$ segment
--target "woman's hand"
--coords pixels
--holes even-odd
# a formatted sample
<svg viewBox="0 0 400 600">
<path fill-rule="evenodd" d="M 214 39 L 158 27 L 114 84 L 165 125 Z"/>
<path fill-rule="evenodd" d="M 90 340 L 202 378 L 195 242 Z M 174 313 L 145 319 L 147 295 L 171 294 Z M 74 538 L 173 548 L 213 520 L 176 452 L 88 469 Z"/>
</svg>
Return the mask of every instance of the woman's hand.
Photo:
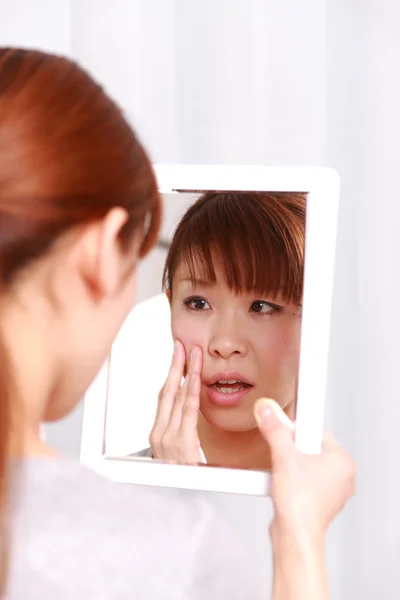
<svg viewBox="0 0 400 600">
<path fill-rule="evenodd" d="M 271 493 L 275 508 L 275 523 L 277 527 L 307 531 L 312 537 L 324 536 L 332 520 L 355 492 L 355 481 L 356 467 L 353 461 L 334 438 L 327 433 L 324 434 L 323 447 L 321 455 L 307 456 L 296 449 L 294 441 L 294 425 L 275 401 L 261 400 L 256 405 L 255 411 L 259 428 L 270 447 L 272 463 Z"/>
<path fill-rule="evenodd" d="M 275 568 L 273 600 L 296 600 L 302 598 L 324 600 L 329 598 L 324 549 L 326 532 L 333 519 L 355 492 L 356 465 L 333 437 L 325 432 L 322 453 L 315 456 L 307 456 L 296 449 L 294 441 L 294 425 L 275 401 L 262 399 L 258 401 L 255 407 L 255 414 L 260 431 L 270 447 L 272 463 L 271 492 L 275 513 L 270 532 L 273 546 Z"/>
<path fill-rule="evenodd" d="M 201 349 L 197 347 L 193 348 L 190 355 L 186 378 L 182 384 L 186 359 L 184 347 L 180 342 L 175 341 L 174 353 L 169 373 L 166 381 L 159 394 L 158 401 L 158 407 L 154 425 L 149 438 L 154 458 L 185 464 L 196 464 L 204 462 L 204 456 L 201 450 L 197 430 L 200 396 L 200 375 L 202 363 L 202 356 Z"/>
</svg>

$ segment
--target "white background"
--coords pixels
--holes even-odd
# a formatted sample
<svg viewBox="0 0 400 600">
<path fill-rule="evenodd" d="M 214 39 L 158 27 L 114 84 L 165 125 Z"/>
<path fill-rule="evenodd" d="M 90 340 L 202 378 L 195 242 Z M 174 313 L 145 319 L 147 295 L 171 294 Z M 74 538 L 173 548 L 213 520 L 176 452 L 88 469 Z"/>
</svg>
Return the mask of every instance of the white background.
<svg viewBox="0 0 400 600">
<path fill-rule="evenodd" d="M 332 166 L 340 172 L 342 189 L 334 301 L 327 425 L 359 462 L 358 495 L 337 521 L 328 540 L 328 563 L 334 600 L 398 599 L 400 595 L 398 572 L 400 561 L 399 387 L 400 208 L 398 193 L 400 74 L 400 4 L 393 0 L 219 0 L 0 0 L 0 42 L 34 46 L 65 52 L 80 59 L 102 81 L 127 110 L 156 162 L 278 164 L 311 164 Z M 265 587 L 270 577 L 267 540 L 268 506 L 264 499 L 212 496 L 249 546 Z M 77 456 L 79 451 L 81 410 L 61 424 L 48 428 L 49 439 L 60 449 Z"/>
</svg>

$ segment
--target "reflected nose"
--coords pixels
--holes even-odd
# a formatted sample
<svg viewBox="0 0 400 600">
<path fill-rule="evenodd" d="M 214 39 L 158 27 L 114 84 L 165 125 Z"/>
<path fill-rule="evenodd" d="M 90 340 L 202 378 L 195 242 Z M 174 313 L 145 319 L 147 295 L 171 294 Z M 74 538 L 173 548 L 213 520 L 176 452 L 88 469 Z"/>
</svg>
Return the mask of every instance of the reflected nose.
<svg viewBox="0 0 400 600">
<path fill-rule="evenodd" d="M 242 356 L 247 354 L 248 349 L 246 341 L 239 327 L 231 322 L 224 323 L 219 322 L 216 327 L 211 338 L 209 346 L 209 352 L 212 357 L 219 358 L 228 359 L 235 354 Z"/>
</svg>

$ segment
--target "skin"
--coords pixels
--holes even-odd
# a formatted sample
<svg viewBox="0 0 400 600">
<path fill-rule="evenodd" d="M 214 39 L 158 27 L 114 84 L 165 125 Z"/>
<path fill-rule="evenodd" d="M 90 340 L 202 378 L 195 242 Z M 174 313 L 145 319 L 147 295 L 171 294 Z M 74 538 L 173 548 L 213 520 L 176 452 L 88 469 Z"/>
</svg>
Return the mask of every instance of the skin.
<svg viewBox="0 0 400 600">
<path fill-rule="evenodd" d="M 235 295 L 229 288 L 225 280 L 223 268 L 218 258 L 213 258 L 218 283 L 212 285 L 199 281 L 191 281 L 186 264 L 182 261 L 174 275 L 171 302 L 171 325 L 173 337 L 182 343 L 187 358 L 195 347 L 200 348 L 202 357 L 200 376 L 200 391 L 198 425 L 198 435 L 208 463 L 251 468 L 270 468 L 270 458 L 254 418 L 254 404 L 261 396 L 273 397 L 290 417 L 294 419 L 300 346 L 301 312 L 297 305 L 285 302 L 279 293 L 274 298 L 252 292 Z M 253 385 L 242 401 L 235 407 L 217 406 L 209 397 L 207 380 L 218 372 L 224 372 L 236 370 Z"/>
</svg>

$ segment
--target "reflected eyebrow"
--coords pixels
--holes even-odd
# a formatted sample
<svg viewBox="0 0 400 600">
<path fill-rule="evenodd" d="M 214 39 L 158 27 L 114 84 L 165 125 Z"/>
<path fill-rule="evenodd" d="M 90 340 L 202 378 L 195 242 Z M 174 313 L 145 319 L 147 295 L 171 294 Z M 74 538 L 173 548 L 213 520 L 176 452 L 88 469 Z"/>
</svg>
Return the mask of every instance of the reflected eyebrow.
<svg viewBox="0 0 400 600">
<path fill-rule="evenodd" d="M 182 283 L 186 283 L 186 282 L 191 284 L 194 286 L 210 287 L 215 285 L 216 284 L 209 281 L 201 279 L 182 278 L 177 281 L 177 284 Z"/>
</svg>

